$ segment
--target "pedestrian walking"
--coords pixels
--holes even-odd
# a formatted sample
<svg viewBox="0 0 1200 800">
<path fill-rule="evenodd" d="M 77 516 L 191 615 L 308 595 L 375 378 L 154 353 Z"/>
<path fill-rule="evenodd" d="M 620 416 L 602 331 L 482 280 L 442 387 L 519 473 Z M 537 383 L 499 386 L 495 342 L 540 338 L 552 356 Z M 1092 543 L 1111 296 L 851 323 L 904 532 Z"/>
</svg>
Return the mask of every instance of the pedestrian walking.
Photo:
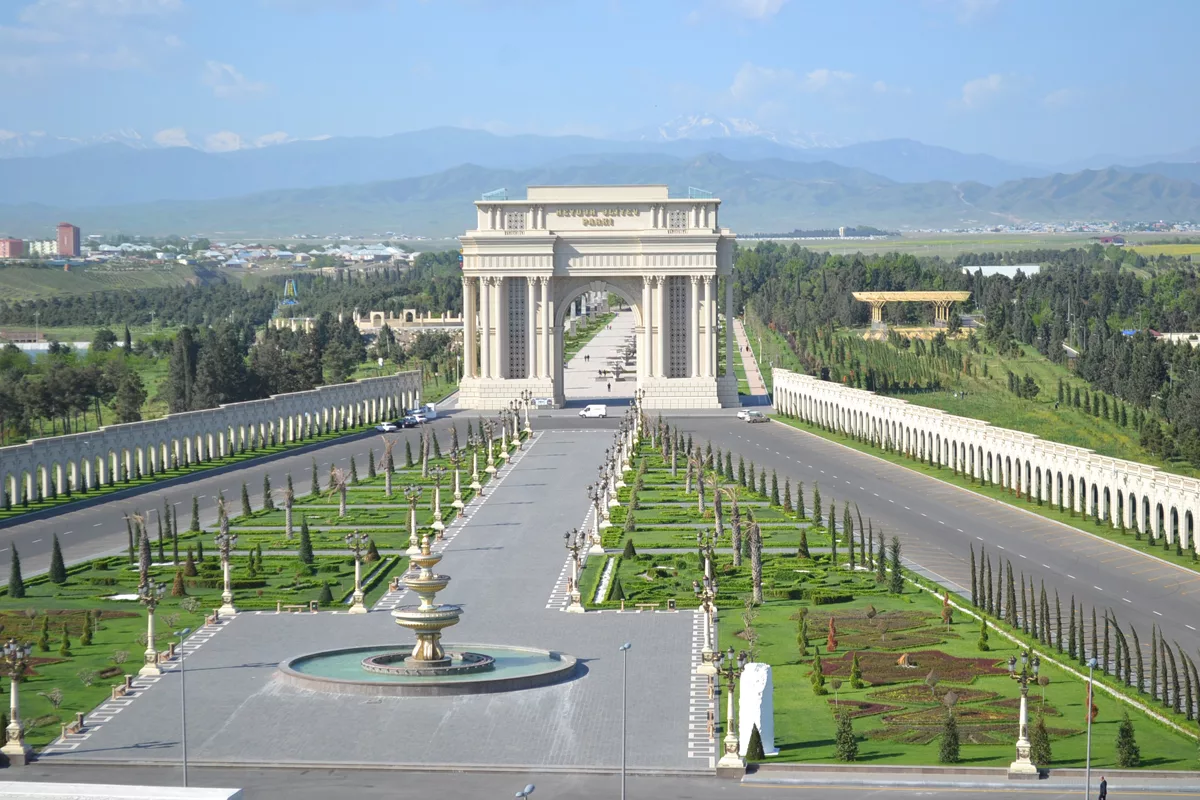
<svg viewBox="0 0 1200 800">
<path fill-rule="evenodd" d="M 607 388 L 608 392 L 611 392 L 611 382 L 610 382 L 607 384 Z"/>
<path fill-rule="evenodd" d="M 1098 800 L 1106 800 L 1107 796 L 1107 784 L 1105 776 L 1101 776 L 1099 788 Z"/>
</svg>

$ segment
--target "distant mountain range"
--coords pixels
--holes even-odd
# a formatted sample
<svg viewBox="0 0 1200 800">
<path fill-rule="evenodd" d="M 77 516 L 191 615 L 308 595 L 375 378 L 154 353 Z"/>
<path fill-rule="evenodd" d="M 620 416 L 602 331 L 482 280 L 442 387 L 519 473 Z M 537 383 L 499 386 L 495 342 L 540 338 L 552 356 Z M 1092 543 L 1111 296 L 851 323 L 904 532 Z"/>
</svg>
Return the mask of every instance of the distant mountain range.
<svg viewBox="0 0 1200 800">
<path fill-rule="evenodd" d="M 898 181 L 861 167 L 821 161 L 768 158 L 737 160 L 715 151 L 683 158 L 654 152 L 558 154 L 535 148 L 556 139 L 543 137 L 491 137 L 481 133 L 477 140 L 493 145 L 517 139 L 517 146 L 503 151 L 511 160 L 538 160 L 540 165 L 503 168 L 468 163 L 400 179 L 264 191 L 223 197 L 67 208 L 57 203 L 25 203 L 0 207 L 0 229 L 15 235 L 51 230 L 53 224 L 67 218 L 89 232 L 200 233 L 235 238 L 285 235 L 297 232 L 363 234 L 396 231 L 434 236 L 455 236 L 475 223 L 471 203 L 486 191 L 504 187 L 517 197 L 528 184 L 666 183 L 674 194 L 696 185 L 712 191 L 723 200 L 722 223 L 742 233 L 862 224 L 884 227 L 978 226 L 1029 220 L 1105 219 L 1200 219 L 1200 185 L 1185 177 L 1188 165 L 1177 165 L 1180 177 L 1118 168 L 1023 178 L 990 186 L 978 181 Z M 213 194 L 264 179 L 224 172 L 208 180 L 176 178 L 176 186 Z M 127 182 L 134 191 L 149 192 L 144 171 L 106 172 L 108 179 Z M 446 129 L 440 159 L 456 149 L 469 132 Z M 204 159 L 207 154 L 145 151 L 193 162 L 182 159 Z M 313 163 L 303 177 L 316 181 L 326 168 Z M 417 169 L 421 155 L 409 153 L 403 162 Z M 437 149 L 430 144 L 424 152 L 428 168 Z M 366 164 L 344 151 L 346 163 Z M 256 154 L 284 153 L 283 145 Z M 856 145 L 865 160 L 871 149 Z"/>
</svg>

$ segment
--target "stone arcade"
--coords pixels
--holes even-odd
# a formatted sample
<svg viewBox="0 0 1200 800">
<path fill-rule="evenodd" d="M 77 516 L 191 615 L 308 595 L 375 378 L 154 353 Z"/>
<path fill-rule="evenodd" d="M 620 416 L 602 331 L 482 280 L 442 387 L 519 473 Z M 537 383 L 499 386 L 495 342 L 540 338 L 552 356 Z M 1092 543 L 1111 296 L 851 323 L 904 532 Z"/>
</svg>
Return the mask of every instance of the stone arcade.
<svg viewBox="0 0 1200 800">
<path fill-rule="evenodd" d="M 300 441 L 322 433 L 392 419 L 420 403 L 421 381 L 418 372 L 408 372 L 369 379 L 202 410 L 172 414 L 160 419 L 106 426 L 94 431 L 34 440 L 28 443 L 0 448 L 0 482 L 14 506 L 24 497 L 60 495 L 122 482 L 126 476 L 159 472 L 176 464 L 192 464 L 221 458 L 261 441 L 285 443 Z"/>
<path fill-rule="evenodd" d="M 727 407 L 739 404 L 732 360 L 732 330 L 726 330 L 725 364 L 718 364 L 718 296 L 723 289 L 725 318 L 731 313 L 734 234 L 718 225 L 719 200 L 693 189 L 686 198 L 669 198 L 666 185 L 622 186 L 528 187 L 526 200 L 486 199 L 476 202 L 478 227 L 462 236 L 465 328 L 465 365 L 459 406 L 484 410 L 501 408 L 525 390 L 564 404 L 562 323 L 571 301 L 588 291 L 607 291 L 621 296 L 633 310 L 638 349 L 636 379 L 647 408 Z"/>
<path fill-rule="evenodd" d="M 1135 529 L 1200 552 L 1195 533 L 1196 514 L 1200 513 L 1200 481 L 1135 462 L 1099 455 L 1091 450 L 1048 441 L 1027 433 L 996 427 L 982 421 L 959 416 L 785 370 L 774 369 L 775 405 L 780 413 L 865 437 L 880 446 L 959 470 L 974 477 L 1100 521 Z"/>
</svg>

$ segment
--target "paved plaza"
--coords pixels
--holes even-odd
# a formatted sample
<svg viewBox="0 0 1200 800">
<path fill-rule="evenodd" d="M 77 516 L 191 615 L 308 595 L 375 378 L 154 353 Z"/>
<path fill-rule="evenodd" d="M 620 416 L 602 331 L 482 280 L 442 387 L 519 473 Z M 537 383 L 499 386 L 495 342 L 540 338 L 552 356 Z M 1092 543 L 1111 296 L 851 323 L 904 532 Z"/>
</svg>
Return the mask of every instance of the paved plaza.
<svg viewBox="0 0 1200 800">
<path fill-rule="evenodd" d="M 598 331 L 595 335 L 564 368 L 564 388 L 567 404 L 571 406 L 580 406 L 589 403 L 619 403 L 624 406 L 631 400 L 637 388 L 636 366 L 631 366 L 620 381 L 614 380 L 611 376 L 603 378 L 598 374 L 600 370 L 609 368 L 609 359 L 617 355 L 624 344 L 634 334 L 635 318 L 633 311 L 627 309 L 617 312 L 609 327 Z"/>
<path fill-rule="evenodd" d="M 629 764 L 633 768 L 675 770 L 708 768 L 708 759 L 689 758 L 688 720 L 693 616 L 690 612 L 569 614 L 547 606 L 566 560 L 562 533 L 582 523 L 589 503 L 583 490 L 611 441 L 611 431 L 542 431 L 482 503 L 472 505 L 466 523 L 451 530 L 440 570 L 453 578 L 441 597 L 464 608 L 463 622 L 446 634 L 447 643 L 504 644 L 559 650 L 581 659 L 581 675 L 562 685 L 507 694 L 434 698 L 370 698 L 314 692 L 286 686 L 275 676 L 278 662 L 303 653 L 347 646 L 395 643 L 399 649 L 413 641 L 384 611 L 358 617 L 330 612 L 311 614 L 240 613 L 185 658 L 189 760 L 198 764 L 504 765 L 543 768 L 612 768 L 620 764 L 622 663 L 618 645 L 629 640 L 628 688 Z M 105 705 L 107 721 L 97 723 L 69 750 L 53 747 L 43 757 L 43 763 L 90 761 L 158 762 L 180 759 L 180 675 L 172 670 L 120 706 Z"/>
</svg>

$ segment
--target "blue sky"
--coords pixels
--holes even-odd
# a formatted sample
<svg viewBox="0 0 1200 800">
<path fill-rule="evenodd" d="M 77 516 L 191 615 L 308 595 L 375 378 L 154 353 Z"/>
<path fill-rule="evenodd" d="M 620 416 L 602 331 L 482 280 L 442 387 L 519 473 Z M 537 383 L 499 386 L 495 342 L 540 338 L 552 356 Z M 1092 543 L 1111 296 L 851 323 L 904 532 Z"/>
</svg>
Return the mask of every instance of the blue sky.
<svg viewBox="0 0 1200 800">
<path fill-rule="evenodd" d="M 1050 163 L 1096 153 L 1165 154 L 1200 144 L 1200 103 L 1194 85 L 1200 66 L 1194 35 L 1200 28 L 1200 4 L 1191 0 L 1148 2 L 1033 0 L 370 0 L 0 0 L 0 131 L 83 137 L 132 128 L 148 139 L 218 149 L 329 135 L 381 135 L 442 124 L 511 132 L 617 135 L 699 111 L 752 120 L 765 128 L 812 133 L 838 142 L 902 137 L 1029 162 Z"/>
</svg>

